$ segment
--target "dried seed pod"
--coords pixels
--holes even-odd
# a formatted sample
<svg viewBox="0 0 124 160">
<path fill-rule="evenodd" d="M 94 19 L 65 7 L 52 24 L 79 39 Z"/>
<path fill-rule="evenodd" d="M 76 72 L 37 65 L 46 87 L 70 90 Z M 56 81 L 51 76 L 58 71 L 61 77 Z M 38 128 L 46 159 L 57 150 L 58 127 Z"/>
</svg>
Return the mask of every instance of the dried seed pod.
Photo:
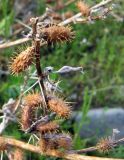
<svg viewBox="0 0 124 160">
<path fill-rule="evenodd" d="M 43 32 L 44 38 L 48 43 L 51 43 L 64 42 L 71 41 L 74 37 L 74 31 L 73 33 L 72 28 L 68 26 L 64 27 L 64 26 L 53 25 L 47 28 L 42 29 L 41 32 L 42 34 Z"/>
<path fill-rule="evenodd" d="M 51 132 L 55 132 L 59 129 L 59 125 L 55 122 L 51 122 L 53 121 L 49 122 L 45 124 L 41 124 L 37 125 L 36 130 L 40 132 L 42 134 L 48 133 Z"/>
<path fill-rule="evenodd" d="M 108 138 L 104 138 L 100 139 L 100 140 L 96 146 L 99 152 L 105 152 L 103 153 L 108 152 L 113 149 L 114 145 L 112 139 Z"/>
<path fill-rule="evenodd" d="M 29 67 L 32 63 L 34 52 L 34 47 L 28 47 L 27 49 L 23 51 L 18 55 L 14 58 L 13 57 L 10 67 L 10 71 L 11 69 L 12 74 L 20 74 L 18 73 L 22 72 Z"/>
<path fill-rule="evenodd" d="M 24 106 L 21 112 L 21 129 L 24 131 L 29 128 L 32 123 L 33 119 L 33 115 L 32 112 L 33 114 L 32 107 L 28 106 Z"/>
<path fill-rule="evenodd" d="M 90 8 L 87 4 L 82 1 L 78 1 L 77 4 L 78 9 L 79 9 L 83 16 L 87 16 L 85 17 L 89 16 L 90 12 Z"/>
<path fill-rule="evenodd" d="M 72 146 L 72 137 L 71 139 L 70 135 L 62 133 L 60 134 L 52 134 L 46 135 L 39 141 L 39 145 L 42 151 L 47 153 L 51 151 L 52 150 L 57 150 L 61 152 L 59 153 L 62 153 L 67 150 L 70 150 Z"/>
<path fill-rule="evenodd" d="M 62 99 L 55 97 L 50 97 L 52 98 L 48 98 L 48 103 L 50 110 L 54 112 L 59 116 L 65 118 L 69 118 L 71 114 L 71 107 L 66 104 Z"/>
<path fill-rule="evenodd" d="M 40 94 L 38 93 L 31 93 L 33 94 L 28 94 L 28 95 L 24 97 L 24 107 L 22 108 L 21 117 L 21 127 L 23 131 L 24 129 L 24 131 L 29 128 L 32 123 L 34 119 L 34 115 L 35 111 L 40 104 L 42 104 L 42 98 Z"/>
<path fill-rule="evenodd" d="M 39 144 L 39 148 L 40 146 L 41 152 L 42 152 L 47 155 L 48 154 L 49 156 L 49 154 L 54 156 L 58 156 L 63 157 L 61 156 L 65 153 L 62 151 L 58 151 L 60 150 L 56 149 L 56 146 L 58 146 L 56 142 L 52 140 L 51 142 L 49 138 L 45 138 L 45 137 L 41 139 L 40 138 Z"/>
<path fill-rule="evenodd" d="M 38 106 L 38 105 L 42 104 L 43 100 L 42 102 L 42 98 L 40 94 L 38 93 L 32 93 L 28 94 L 28 95 L 24 97 L 24 105 L 32 107 Z"/>
</svg>

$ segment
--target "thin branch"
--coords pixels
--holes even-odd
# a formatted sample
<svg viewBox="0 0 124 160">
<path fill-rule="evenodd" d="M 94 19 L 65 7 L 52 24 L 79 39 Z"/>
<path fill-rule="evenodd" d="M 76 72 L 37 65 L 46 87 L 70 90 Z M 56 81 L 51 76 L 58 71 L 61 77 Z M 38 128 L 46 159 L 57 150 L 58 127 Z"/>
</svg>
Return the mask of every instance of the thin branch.
<svg viewBox="0 0 124 160">
<path fill-rule="evenodd" d="M 90 148 L 86 148 L 79 150 L 75 151 L 79 154 L 86 153 L 96 151 L 98 149 L 95 147 L 88 147 Z"/>
<path fill-rule="evenodd" d="M 33 29 L 31 27 L 24 23 L 20 20 L 19 19 L 15 19 L 15 23 L 16 22 L 20 24 L 30 30 Z"/>
<path fill-rule="evenodd" d="M 91 10 L 97 9 L 98 8 L 103 7 L 109 3 L 110 3 L 114 0 L 103 0 L 103 1 L 96 5 L 92 7 L 91 6 Z"/>
<path fill-rule="evenodd" d="M 47 98 L 45 98 L 45 97 L 42 86 L 41 85 L 40 78 L 38 81 L 41 92 L 42 98 L 43 98 L 44 106 L 43 110 L 45 114 L 45 108 L 47 108 L 47 104 L 46 101 L 47 103 Z M 45 92 L 46 94 L 46 89 Z M 45 86 L 44 85 L 44 87 L 45 87 Z"/>
<path fill-rule="evenodd" d="M 4 49 L 10 47 L 24 43 L 32 39 L 26 38 L 22 38 L 11 42 L 7 42 L 3 44 L 0 45 L 0 49 Z"/>
<path fill-rule="evenodd" d="M 119 22 L 123 22 L 124 20 L 124 18 L 113 12 L 111 12 L 111 15 Z"/>
<path fill-rule="evenodd" d="M 36 82 L 25 91 L 24 90 L 23 95 L 33 88 L 35 86 L 38 84 L 38 79 Z"/>
</svg>

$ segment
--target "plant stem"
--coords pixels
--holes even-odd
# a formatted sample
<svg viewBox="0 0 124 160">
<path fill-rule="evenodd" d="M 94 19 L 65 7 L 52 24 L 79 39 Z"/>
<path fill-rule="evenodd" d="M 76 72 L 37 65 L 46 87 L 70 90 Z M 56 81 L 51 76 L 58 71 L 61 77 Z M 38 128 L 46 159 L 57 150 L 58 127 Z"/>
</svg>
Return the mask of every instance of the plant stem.
<svg viewBox="0 0 124 160">
<path fill-rule="evenodd" d="M 51 150 L 47 152 L 43 153 L 41 148 L 39 146 L 35 146 L 21 141 L 11 138 L 5 137 L 1 137 L 0 135 L 0 144 L 4 144 L 8 146 L 8 145 L 14 147 L 15 147 L 29 151 L 43 155 L 45 155 L 49 156 L 62 158 L 70 160 L 122 160 L 120 159 L 108 158 L 96 157 L 90 156 L 80 155 L 76 153 L 74 152 L 76 151 L 69 151 L 65 153 L 61 154 L 58 154 L 57 150 Z"/>
<path fill-rule="evenodd" d="M 47 96 L 43 80 L 44 80 L 44 76 L 40 63 L 40 39 L 37 38 L 37 28 L 38 18 L 33 18 L 31 19 L 32 27 L 32 33 L 33 43 L 35 50 L 35 58 L 37 74 L 40 80 L 40 84 L 42 88 L 42 90 L 45 100 L 44 105 L 47 104 Z"/>
</svg>

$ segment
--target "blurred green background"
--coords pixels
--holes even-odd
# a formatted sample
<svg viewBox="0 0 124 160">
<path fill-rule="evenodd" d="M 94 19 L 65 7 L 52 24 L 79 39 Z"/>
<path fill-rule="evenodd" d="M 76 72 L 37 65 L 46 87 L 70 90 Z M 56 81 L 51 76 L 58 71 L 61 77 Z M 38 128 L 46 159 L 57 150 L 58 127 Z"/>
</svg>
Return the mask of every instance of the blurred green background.
<svg viewBox="0 0 124 160">
<path fill-rule="evenodd" d="M 85 74 L 77 74 L 76 76 L 69 78 L 65 78 L 59 77 L 60 81 L 62 79 L 61 86 L 63 89 L 64 95 L 66 95 L 66 98 L 77 103 L 73 105 L 74 109 L 84 113 L 86 115 L 89 109 L 92 108 L 107 107 L 107 108 L 120 106 L 124 108 L 124 23 L 111 15 L 109 15 L 106 19 L 86 24 L 80 24 L 72 25 L 76 33 L 75 39 L 69 44 L 58 45 L 50 49 L 43 48 L 42 51 L 41 62 L 43 67 L 49 66 L 53 66 L 56 70 L 60 68 L 65 65 L 74 66 L 83 66 Z M 23 15 L 23 13 L 19 13 L 19 8 L 13 8 L 19 5 L 19 1 L 10 0 L 0 0 L 0 43 L 7 41 L 15 40 L 23 36 L 20 31 L 18 34 L 15 34 L 14 26 L 17 22 L 17 19 L 24 20 L 26 15 Z M 6 75 L 0 74 L 0 106 L 7 102 L 9 98 L 17 98 L 19 94 L 20 90 L 20 86 L 23 80 L 23 75 L 17 77 L 10 74 Z M 0 70 L 8 71 L 8 66 L 15 51 L 17 51 L 18 45 L 13 47 L 0 50 Z M 27 2 L 23 2 L 23 0 L 20 3 L 24 3 L 24 11 L 25 13 L 27 8 L 31 13 L 31 15 L 37 16 L 42 15 L 45 10 L 46 2 L 42 0 L 32 1 L 29 7 Z M 72 125 L 69 121 L 65 121 L 67 122 L 63 122 L 63 128 L 66 130 L 73 128 L 74 140 L 74 148 L 77 149 L 85 147 L 90 143 L 90 138 L 83 140 L 76 136 L 75 124 Z M 19 139 L 28 139 L 28 136 L 25 136 L 22 132 L 18 130 L 18 126 L 13 124 L 8 126 L 8 127 L 4 134 L 13 136 Z M 124 147 L 120 145 L 120 147 L 111 152 L 107 154 L 99 154 L 99 156 L 113 157 L 124 158 Z M 117 6 L 115 8 L 115 13 L 123 18 L 124 3 L 123 0 L 118 2 Z M 62 13 L 68 11 L 73 11 L 75 14 L 78 11 L 74 3 L 65 8 L 59 12 Z M 100 0 L 95 1 L 89 0 L 89 4 L 95 4 L 95 2 L 100 2 Z M 29 160 L 37 155 L 28 154 Z M 40 157 L 35 159 L 54 159 L 52 158 Z M 55 81 L 59 78 L 55 76 L 51 76 Z M 85 116 L 84 117 L 80 125 L 83 125 L 83 121 L 85 121 Z M 27 31 L 25 27 L 23 31 Z M 10 130 L 11 126 L 13 128 Z"/>
</svg>

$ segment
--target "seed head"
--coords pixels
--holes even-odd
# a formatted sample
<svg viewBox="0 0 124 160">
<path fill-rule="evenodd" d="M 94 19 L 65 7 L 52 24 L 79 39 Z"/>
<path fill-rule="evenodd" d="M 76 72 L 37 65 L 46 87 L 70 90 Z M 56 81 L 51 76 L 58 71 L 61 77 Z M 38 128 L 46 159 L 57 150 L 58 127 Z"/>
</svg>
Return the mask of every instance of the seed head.
<svg viewBox="0 0 124 160">
<path fill-rule="evenodd" d="M 64 42 L 71 41 L 74 37 L 74 32 L 73 32 L 71 27 L 67 26 L 65 27 L 63 26 L 53 25 L 47 28 L 44 28 L 41 32 L 43 33 L 44 37 L 45 40 L 50 43 Z"/>
<path fill-rule="evenodd" d="M 21 72 L 22 72 L 29 67 L 32 63 L 34 52 L 34 47 L 28 47 L 26 50 L 22 51 L 19 55 L 12 59 L 12 61 L 10 67 L 10 71 L 11 69 L 12 74 L 17 74 L 17 75 Z"/>
<path fill-rule="evenodd" d="M 45 152 L 50 152 L 52 150 L 58 150 L 62 153 L 64 152 L 62 151 L 69 150 L 70 150 L 72 146 L 72 137 L 71 139 L 70 135 L 62 133 L 58 134 L 54 134 L 46 135 L 39 141 L 39 145 L 42 151 Z"/>
<path fill-rule="evenodd" d="M 62 99 L 54 97 L 48 99 L 48 103 L 50 110 L 56 113 L 59 117 L 68 118 L 70 117 L 71 113 L 71 107 L 66 104 Z"/>
<path fill-rule="evenodd" d="M 24 106 L 22 109 L 21 114 L 21 129 L 24 131 L 29 128 L 32 123 L 33 119 L 33 114 L 32 107 L 28 106 Z"/>
<path fill-rule="evenodd" d="M 40 94 L 38 93 L 32 93 L 28 94 L 28 95 L 24 97 L 24 105 L 32 107 L 40 106 L 38 105 L 42 104 L 43 100 L 42 102 L 42 98 Z"/>
<path fill-rule="evenodd" d="M 97 146 L 96 146 L 99 152 L 105 152 L 103 153 L 108 152 L 113 149 L 114 145 L 112 139 L 108 138 L 103 138 L 98 142 Z"/>
<path fill-rule="evenodd" d="M 79 9 L 83 16 L 87 16 L 85 17 L 89 16 L 90 12 L 90 10 L 89 6 L 82 1 L 78 1 L 77 4 L 78 9 Z"/>
<path fill-rule="evenodd" d="M 42 104 L 42 98 L 40 94 L 38 93 L 33 93 L 31 94 L 32 93 L 28 94 L 28 95 L 24 97 L 24 107 L 22 108 L 21 115 L 21 127 L 23 131 L 24 129 L 24 131 L 29 128 L 32 123 L 34 119 L 35 111 L 40 104 Z"/>
<path fill-rule="evenodd" d="M 36 128 L 41 134 L 45 134 L 50 132 L 54 132 L 58 130 L 56 129 L 59 129 L 59 125 L 55 122 L 51 122 L 53 121 L 49 122 L 46 124 L 39 124 Z"/>
</svg>

